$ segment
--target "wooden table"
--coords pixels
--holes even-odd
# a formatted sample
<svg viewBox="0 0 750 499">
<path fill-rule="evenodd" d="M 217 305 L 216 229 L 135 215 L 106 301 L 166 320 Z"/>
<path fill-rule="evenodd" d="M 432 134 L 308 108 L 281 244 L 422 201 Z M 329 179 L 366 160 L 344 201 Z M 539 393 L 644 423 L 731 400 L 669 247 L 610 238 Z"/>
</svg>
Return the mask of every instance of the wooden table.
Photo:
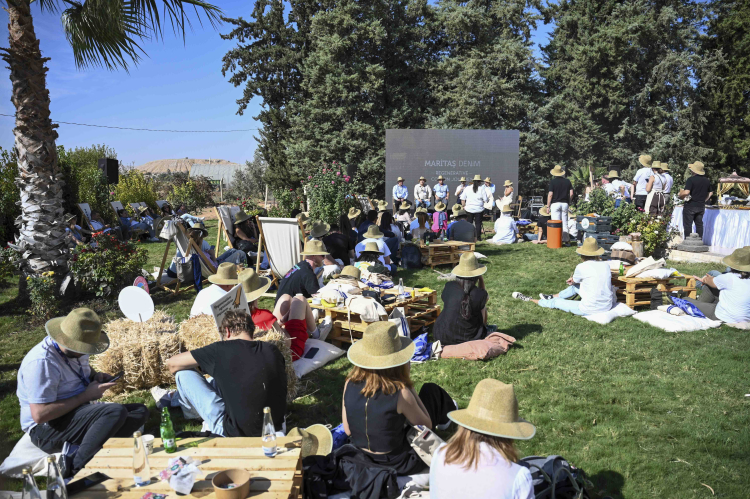
<svg viewBox="0 0 750 499">
<path fill-rule="evenodd" d="M 427 258 L 424 264 L 433 268 L 439 265 L 455 265 L 459 262 L 461 254 L 475 251 L 475 243 L 471 242 L 453 241 L 447 241 L 443 242 L 431 242 L 428 246 L 421 244 L 419 247 L 422 256 Z"/>
<path fill-rule="evenodd" d="M 177 499 L 177 494 L 170 488 L 169 484 L 158 479 L 159 472 L 166 469 L 170 458 L 181 456 L 204 462 L 199 466 L 204 475 L 199 475 L 189 496 L 204 499 L 216 499 L 211 480 L 216 473 L 223 470 L 240 468 L 249 471 L 252 477 L 249 497 L 267 499 L 298 499 L 302 497 L 302 471 L 300 453 L 301 437 L 277 437 L 279 452 L 275 458 L 264 457 L 261 438 L 215 438 L 179 439 L 177 452 L 170 454 L 165 453 L 158 437 L 154 441 L 153 453 L 148 456 L 152 476 L 150 486 L 134 487 L 132 467 L 133 461 L 133 438 L 111 438 L 88 464 L 76 475 L 75 480 L 100 471 L 111 479 L 73 496 L 77 498 L 106 499 L 139 499 L 147 492 L 168 494 L 170 499 Z"/>
<path fill-rule="evenodd" d="M 653 288 L 665 292 L 680 291 L 687 292 L 688 296 L 693 299 L 697 297 L 696 280 L 692 277 L 685 276 L 671 277 L 664 279 L 629 277 L 620 276 L 618 271 L 612 270 L 612 284 L 616 289 L 618 302 L 622 302 L 632 309 L 638 306 L 650 305 L 650 293 Z M 677 282 L 685 280 L 685 283 Z"/>
</svg>

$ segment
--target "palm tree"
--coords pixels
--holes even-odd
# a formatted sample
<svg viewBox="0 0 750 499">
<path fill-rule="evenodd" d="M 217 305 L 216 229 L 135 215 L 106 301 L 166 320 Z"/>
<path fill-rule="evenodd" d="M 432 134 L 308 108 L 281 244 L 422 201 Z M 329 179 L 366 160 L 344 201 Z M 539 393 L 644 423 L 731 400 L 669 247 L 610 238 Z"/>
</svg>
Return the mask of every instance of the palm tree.
<svg viewBox="0 0 750 499">
<path fill-rule="evenodd" d="M 55 144 L 58 135 L 50 117 L 50 101 L 46 83 L 46 58 L 42 57 L 31 14 L 31 0 L 6 0 L 9 23 L 9 47 L 0 49 L 3 59 L 8 63 L 12 85 L 12 101 L 16 109 L 15 143 L 19 176 L 16 182 L 21 192 L 21 214 L 17 221 L 20 231 L 18 241 L 23 257 L 21 270 L 25 273 L 37 273 L 50 270 L 58 270 L 66 265 L 68 254 L 64 242 L 62 180 Z M 200 23 L 202 12 L 214 28 L 222 11 L 216 6 L 196 0 L 38 0 L 40 11 L 58 12 L 62 3 L 65 7 L 60 18 L 72 49 L 77 67 L 103 66 L 111 70 L 118 68 L 128 69 L 128 62 L 137 64 L 143 51 L 138 43 L 154 37 L 162 37 L 162 23 L 168 23 L 176 34 L 185 35 L 185 28 L 191 26 L 184 7 L 191 5 Z M 163 8 L 163 20 L 159 14 L 159 7 Z"/>
</svg>

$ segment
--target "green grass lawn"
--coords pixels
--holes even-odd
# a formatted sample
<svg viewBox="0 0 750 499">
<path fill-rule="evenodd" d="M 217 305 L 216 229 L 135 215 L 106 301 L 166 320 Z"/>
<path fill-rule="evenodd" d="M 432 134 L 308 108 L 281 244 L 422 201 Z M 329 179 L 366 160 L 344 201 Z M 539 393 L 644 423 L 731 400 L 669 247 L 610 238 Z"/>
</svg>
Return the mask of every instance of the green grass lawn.
<svg viewBox="0 0 750 499">
<path fill-rule="evenodd" d="M 521 455 L 560 454 L 586 471 L 600 491 L 616 498 L 691 498 L 712 497 L 709 485 L 720 498 L 748 498 L 750 451 L 749 383 L 750 338 L 747 332 L 725 327 L 704 332 L 668 333 L 630 318 L 619 318 L 606 327 L 559 311 L 553 311 L 511 299 L 512 290 L 530 295 L 561 290 L 578 261 L 573 247 L 555 250 L 531 244 L 497 247 L 480 243 L 478 251 L 490 256 L 485 280 L 490 296 L 488 321 L 519 340 L 506 355 L 487 362 L 445 360 L 412 366 L 412 376 L 418 386 L 427 381 L 439 383 L 465 408 L 477 381 L 490 377 L 515 385 L 522 417 L 537 425 L 536 437 L 519 445 Z M 29 324 L 27 315 L 15 305 L 15 287 L 0 289 L 0 458 L 4 458 L 21 435 L 15 373 L 25 353 L 44 336 L 44 326 Z M 302 379 L 302 391 L 287 411 L 288 427 L 317 423 L 340 424 L 342 387 L 350 365 L 344 357 Z M 157 307 L 173 314 L 178 321 L 187 317 L 195 293 L 191 290 L 176 297 L 163 292 L 153 294 Z M 405 285 L 429 286 L 440 291 L 444 284 L 431 269 L 401 272 Z M 160 264 L 166 243 L 145 243 L 149 251 L 148 269 Z M 722 266 L 673 264 L 680 271 L 697 274 Z M 155 408 L 147 391 L 129 394 L 128 401 L 142 401 Z M 120 313 L 101 302 L 91 303 L 109 319 Z M 198 427 L 175 414 L 176 429 Z M 154 411 L 146 431 L 158 432 L 158 420 Z M 216 222 L 209 222 L 209 241 L 216 242 Z M 261 305 L 270 308 L 271 299 Z M 6 486 L 18 488 L 14 481 Z"/>
</svg>

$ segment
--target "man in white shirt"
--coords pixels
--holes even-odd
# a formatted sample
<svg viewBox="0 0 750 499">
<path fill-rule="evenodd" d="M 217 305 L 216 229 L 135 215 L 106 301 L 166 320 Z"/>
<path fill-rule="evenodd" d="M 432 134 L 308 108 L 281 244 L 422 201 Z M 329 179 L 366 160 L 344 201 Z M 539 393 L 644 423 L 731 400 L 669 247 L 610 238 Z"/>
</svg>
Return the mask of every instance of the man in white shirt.
<svg viewBox="0 0 750 499">
<path fill-rule="evenodd" d="M 432 197 L 432 190 L 426 183 L 426 179 L 423 175 L 419 179 L 419 183 L 414 187 L 415 207 L 417 208 L 421 207 L 428 208 L 431 206 L 430 198 Z"/>
<path fill-rule="evenodd" d="M 501 211 L 501 215 L 494 224 L 495 234 L 492 239 L 492 243 L 500 245 L 505 244 L 512 244 L 517 242 L 518 229 L 511 215 L 512 209 L 507 205 L 503 205 Z"/>
<path fill-rule="evenodd" d="M 384 234 L 382 233 L 377 225 L 370 225 L 364 235 L 364 239 L 355 246 L 355 254 L 357 259 L 365 249 L 365 245 L 370 242 L 375 243 L 383 254 L 378 257 L 379 261 L 385 266 L 391 268 L 390 250 L 384 240 Z"/>
<path fill-rule="evenodd" d="M 611 272 L 609 263 L 599 261 L 599 256 L 603 254 L 605 250 L 599 246 L 595 238 L 587 238 L 577 252 L 582 257 L 582 262 L 576 268 L 572 277 L 566 281 L 569 287 L 556 295 L 550 295 L 540 294 L 540 300 L 536 300 L 517 292 L 512 292 L 512 297 L 524 301 L 531 301 L 545 308 L 558 309 L 581 316 L 610 311 L 617 303 L 615 291 L 611 284 Z M 571 300 L 577 295 L 581 297 L 580 301 Z"/>
<path fill-rule="evenodd" d="M 616 170 L 611 170 L 608 175 L 608 179 L 610 183 L 605 185 L 605 191 L 616 200 L 615 207 L 619 207 L 622 202 L 631 203 L 630 194 L 630 184 L 622 180 Z"/>
<path fill-rule="evenodd" d="M 436 204 L 439 202 L 442 202 L 447 205 L 449 197 L 449 190 L 448 186 L 444 182 L 445 178 L 441 175 L 437 178 L 438 182 L 433 188 Z"/>
<path fill-rule="evenodd" d="M 199 292 L 194 300 L 190 313 L 190 318 L 201 314 L 212 315 L 211 305 L 239 283 L 236 267 L 235 263 L 221 263 L 218 268 L 216 274 L 209 276 L 208 279 L 212 284 Z"/>
<path fill-rule="evenodd" d="M 455 191 L 455 196 L 459 201 L 463 191 L 466 187 L 466 177 L 461 177 L 460 182 Z"/>
<path fill-rule="evenodd" d="M 635 175 L 630 189 L 631 199 L 633 199 L 636 206 L 642 210 L 645 209 L 646 199 L 648 195 L 648 191 L 646 189 L 648 181 L 652 174 L 651 163 L 652 165 L 652 157 L 649 155 L 641 155 L 639 158 L 639 162 L 643 167 L 638 170 Z"/>
<path fill-rule="evenodd" d="M 464 189 L 461 195 L 462 204 L 468 215 L 468 221 L 474 224 L 477 237 L 477 241 L 481 241 L 482 218 L 484 211 L 484 205 L 491 200 L 487 191 L 481 184 L 482 180 L 480 175 L 476 175 L 473 179 L 472 185 Z"/>
</svg>

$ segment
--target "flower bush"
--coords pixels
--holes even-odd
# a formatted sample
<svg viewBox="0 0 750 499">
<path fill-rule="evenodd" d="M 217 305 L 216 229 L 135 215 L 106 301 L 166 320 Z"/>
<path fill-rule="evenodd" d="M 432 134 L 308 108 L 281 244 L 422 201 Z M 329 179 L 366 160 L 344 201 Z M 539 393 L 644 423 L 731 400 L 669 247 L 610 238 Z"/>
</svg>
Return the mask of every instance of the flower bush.
<svg viewBox="0 0 750 499">
<path fill-rule="evenodd" d="M 54 272 L 51 271 L 33 276 L 26 277 L 31 305 L 28 310 L 29 314 L 36 318 L 47 320 L 57 314 L 58 310 L 58 302 L 55 291 L 56 289 L 56 282 L 54 278 Z"/>
<path fill-rule="evenodd" d="M 253 200 L 249 198 L 237 198 L 235 201 L 236 206 L 237 206 L 244 212 L 249 215 L 253 217 L 262 213 L 261 207 Z"/>
<path fill-rule="evenodd" d="M 180 180 L 172 185 L 167 195 L 167 199 L 176 210 L 182 204 L 186 205 L 187 212 L 197 215 L 204 209 L 209 206 L 213 205 L 213 200 L 214 188 L 210 180 L 206 176 L 187 177 L 175 176 L 175 180 Z"/>
<path fill-rule="evenodd" d="M 351 178 L 345 172 L 345 167 L 334 161 L 331 165 L 323 164 L 321 168 L 309 175 L 302 183 L 308 187 L 306 191 L 310 204 L 310 217 L 314 220 L 321 220 L 328 223 L 338 223 L 339 215 L 348 210 L 352 196 L 346 197 L 352 194 Z"/>
<path fill-rule="evenodd" d="M 130 241 L 122 242 L 109 234 L 99 234 L 92 237 L 93 245 L 75 246 L 70 261 L 70 268 L 78 284 L 86 291 L 92 292 L 101 297 L 108 297 L 119 291 L 123 287 L 129 285 L 139 275 L 147 260 L 147 251 Z"/>
<path fill-rule="evenodd" d="M 304 193 L 301 189 L 287 188 L 272 191 L 277 202 L 276 207 L 269 210 L 269 216 L 286 218 L 291 216 L 294 211 L 299 209 L 303 206 L 304 200 Z"/>
<path fill-rule="evenodd" d="M 631 215 L 626 221 L 623 215 L 621 224 L 615 231 L 616 234 L 626 235 L 634 233 L 640 233 L 644 248 L 644 256 L 649 256 L 659 252 L 666 248 L 668 242 L 678 231 L 678 229 L 670 229 L 669 225 L 671 218 L 671 206 L 669 206 L 663 215 L 658 217 L 653 217 L 632 205 L 628 205 L 628 207 L 621 207 L 615 212 L 627 211 L 624 215 Z"/>
<path fill-rule="evenodd" d="M 591 213 L 595 213 L 601 216 L 613 216 L 615 209 L 615 202 L 613 198 L 607 194 L 603 188 L 596 188 L 591 191 L 589 198 L 589 201 L 584 201 L 582 197 L 577 206 L 577 215 L 583 215 Z"/>
<path fill-rule="evenodd" d="M 9 247 L 0 249 L 0 283 L 1 283 L 15 275 L 19 268 L 20 260 L 20 254 L 16 251 Z"/>
</svg>

